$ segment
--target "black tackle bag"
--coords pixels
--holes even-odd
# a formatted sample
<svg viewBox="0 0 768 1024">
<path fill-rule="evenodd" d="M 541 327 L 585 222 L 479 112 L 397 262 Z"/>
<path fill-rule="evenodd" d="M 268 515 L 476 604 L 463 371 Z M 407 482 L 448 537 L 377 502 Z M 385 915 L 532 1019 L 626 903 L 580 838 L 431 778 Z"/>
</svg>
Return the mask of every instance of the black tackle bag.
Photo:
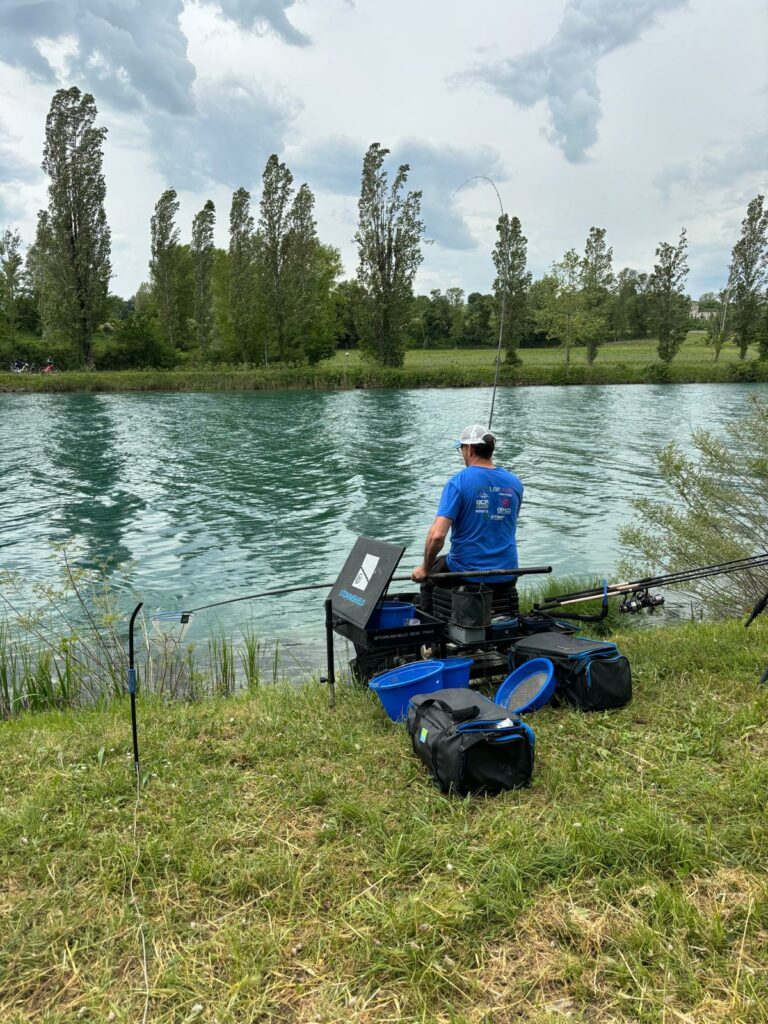
<svg viewBox="0 0 768 1024">
<path fill-rule="evenodd" d="M 509 654 L 510 668 L 514 669 L 532 659 L 542 657 L 550 659 L 554 663 L 556 680 L 555 702 L 565 702 L 584 711 L 606 710 L 626 705 L 632 698 L 632 677 L 628 659 L 620 653 L 614 643 L 575 637 L 553 632 L 522 638 Z"/>
<path fill-rule="evenodd" d="M 481 793 L 491 794 L 528 785 L 532 776 L 535 738 L 532 729 L 491 700 L 466 688 L 449 688 L 432 693 L 416 695 L 410 701 L 406 725 L 416 754 L 429 768 L 436 783 L 443 792 L 453 792 L 463 795 Z"/>
</svg>

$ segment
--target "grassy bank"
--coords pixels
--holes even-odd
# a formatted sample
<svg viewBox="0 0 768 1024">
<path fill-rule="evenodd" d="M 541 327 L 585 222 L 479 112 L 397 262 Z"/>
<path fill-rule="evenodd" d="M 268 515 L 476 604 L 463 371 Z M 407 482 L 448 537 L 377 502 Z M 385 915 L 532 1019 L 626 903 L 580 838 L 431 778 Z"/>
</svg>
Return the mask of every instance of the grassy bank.
<svg viewBox="0 0 768 1024">
<path fill-rule="evenodd" d="M 403 369 L 380 368 L 362 359 L 357 351 L 339 353 L 315 367 L 250 367 L 84 372 L 69 371 L 51 375 L 17 375 L 0 372 L 0 391 L 37 392 L 204 391 L 311 389 L 328 390 L 385 387 L 405 388 L 490 386 L 494 381 L 495 353 L 492 349 L 474 350 L 414 350 L 407 352 Z M 749 359 L 741 361 L 735 348 L 727 348 L 716 364 L 700 333 L 691 332 L 672 365 L 661 364 L 656 357 L 656 341 L 648 340 L 604 344 L 593 367 L 587 366 L 584 349 L 573 350 L 570 369 L 565 368 L 562 352 L 556 349 L 522 350 L 520 367 L 501 366 L 500 381 L 504 386 L 763 382 L 768 381 L 768 362 L 758 362 L 752 352 Z"/>
<path fill-rule="evenodd" d="M 763 1022 L 768 1015 L 768 835 L 768 691 L 755 683 L 768 657 L 768 620 L 745 631 L 739 623 L 634 632 L 619 639 L 635 669 L 636 696 L 630 708 L 600 716 L 548 709 L 536 714 L 537 764 L 532 789 L 491 799 L 447 799 L 430 785 L 401 728 L 390 725 L 367 690 L 342 690 L 335 714 L 322 687 L 263 687 L 256 695 L 186 704 L 140 703 L 140 726 L 145 784 L 135 815 L 127 706 L 26 717 L 0 725 L 0 766 L 4 796 L 0 820 L 0 1016 L 4 1022 L 140 1021 L 148 998 L 148 1019 L 154 1022 L 436 1022 L 504 1024 L 514 1021 Z"/>
</svg>

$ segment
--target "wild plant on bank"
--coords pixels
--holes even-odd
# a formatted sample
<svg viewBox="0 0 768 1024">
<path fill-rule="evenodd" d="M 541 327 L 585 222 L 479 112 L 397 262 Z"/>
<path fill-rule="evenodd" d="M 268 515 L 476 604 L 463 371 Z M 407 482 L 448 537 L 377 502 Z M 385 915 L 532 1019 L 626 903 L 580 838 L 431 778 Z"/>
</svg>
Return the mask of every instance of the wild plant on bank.
<svg viewBox="0 0 768 1024">
<path fill-rule="evenodd" d="M 118 608 L 116 590 L 105 567 L 97 571 L 76 566 L 65 547 L 56 550 L 59 585 L 27 585 L 19 574 L 0 573 L 0 718 L 11 718 L 22 712 L 90 705 L 126 694 L 127 643 L 127 615 Z M 279 644 L 271 657 L 251 626 L 244 630 L 238 644 L 219 626 L 206 640 L 187 642 L 173 629 L 153 628 L 142 615 L 135 626 L 137 679 L 140 692 L 175 699 L 196 700 L 208 694 L 231 695 L 239 688 L 258 686 L 264 674 L 263 662 L 270 658 L 268 671 L 274 681 L 282 677 Z M 123 576 L 129 570 L 120 566 Z"/>
</svg>

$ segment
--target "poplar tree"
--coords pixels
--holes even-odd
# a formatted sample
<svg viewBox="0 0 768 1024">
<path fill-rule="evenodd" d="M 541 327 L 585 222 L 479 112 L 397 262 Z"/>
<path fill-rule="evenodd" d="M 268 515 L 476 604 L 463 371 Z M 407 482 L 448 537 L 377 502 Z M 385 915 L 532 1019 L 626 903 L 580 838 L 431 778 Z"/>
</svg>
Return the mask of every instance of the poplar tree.
<svg viewBox="0 0 768 1024">
<path fill-rule="evenodd" d="M 273 153 L 268 160 L 263 173 L 263 182 L 257 238 L 256 261 L 259 286 L 258 291 L 259 314 L 258 319 L 259 332 L 264 336 L 265 353 L 272 352 L 283 362 L 289 356 L 286 332 L 287 311 L 286 304 L 290 299 L 286 287 L 286 267 L 289 257 L 291 222 L 291 202 L 293 194 L 293 175 L 285 164 Z"/>
<path fill-rule="evenodd" d="M 105 312 L 111 274 L 110 251 L 111 236 L 104 207 L 106 187 L 102 169 L 104 140 L 108 129 L 95 126 L 97 111 L 93 96 L 74 88 L 56 90 L 46 120 L 42 168 L 49 176 L 48 209 L 40 213 L 36 241 L 37 281 L 41 289 L 41 316 L 45 336 L 67 338 L 75 343 L 86 366 L 93 367 L 93 335 Z"/>
<path fill-rule="evenodd" d="M 247 361 L 253 356 L 254 314 L 254 222 L 250 210 L 250 193 L 244 188 L 238 188 L 233 195 L 230 214 L 228 265 L 229 275 L 229 306 L 234 344 L 237 354 L 242 361 Z M 267 359 L 265 348 L 265 364 Z"/>
<path fill-rule="evenodd" d="M 23 277 L 23 259 L 20 252 L 21 240 L 19 232 L 7 228 L 0 237 L 0 323 L 4 333 L 11 342 L 15 341 L 18 324 L 18 309 Z"/>
<path fill-rule="evenodd" d="M 581 284 L 583 293 L 585 310 L 590 315 L 590 329 L 585 338 L 587 363 L 592 366 L 599 347 L 608 333 L 608 320 L 609 306 L 614 279 L 612 265 L 613 251 L 605 242 L 606 229 L 591 226 L 585 247 L 585 252 L 581 262 Z"/>
<path fill-rule="evenodd" d="M 193 310 L 198 346 L 204 358 L 207 354 L 211 338 L 213 320 L 211 286 L 214 260 L 214 245 L 215 207 L 213 201 L 207 200 L 203 208 L 193 218 L 191 249 L 194 287 Z"/>
<path fill-rule="evenodd" d="M 289 361 L 314 363 L 333 354 L 335 346 L 335 314 L 332 289 L 336 279 L 342 272 L 341 260 L 337 249 L 321 244 L 317 236 L 314 214 L 314 195 L 307 185 L 303 184 L 296 193 L 289 212 L 283 280 L 286 297 L 284 308 L 284 340 L 286 347 L 286 357 Z"/>
<path fill-rule="evenodd" d="M 741 237 L 733 247 L 729 276 L 729 288 L 732 294 L 732 325 L 741 360 L 745 358 L 749 345 L 756 340 L 761 341 L 761 355 L 768 358 L 768 340 L 764 336 L 764 327 L 761 323 L 761 289 L 765 285 L 768 260 L 768 250 L 766 239 L 768 232 L 768 210 L 763 209 L 764 195 L 758 194 L 748 205 L 747 214 L 742 223 Z"/>
<path fill-rule="evenodd" d="M 163 192 L 155 206 L 151 222 L 151 241 L 150 282 L 161 328 L 166 340 L 176 349 L 179 341 L 177 281 L 179 230 L 175 223 L 175 217 L 179 208 L 176 191 L 172 188 Z"/>
<path fill-rule="evenodd" d="M 493 288 L 496 299 L 502 344 L 506 351 L 505 362 L 513 364 L 519 363 L 518 349 L 525 334 L 528 316 L 527 297 L 532 275 L 526 271 L 527 253 L 527 238 L 522 234 L 520 221 L 516 216 L 510 219 L 506 213 L 499 217 L 496 228 L 498 238 L 493 251 L 493 260 L 497 274 Z"/>
<path fill-rule="evenodd" d="M 677 247 L 663 241 L 656 249 L 657 262 L 649 279 L 650 321 L 652 328 L 658 339 L 658 355 L 661 360 L 670 364 L 687 335 L 690 313 L 690 304 L 682 290 L 688 273 L 686 232 L 683 227 Z"/>
<path fill-rule="evenodd" d="M 422 260 L 421 243 L 424 227 L 421 217 L 421 191 L 405 192 L 410 165 L 401 164 L 390 188 L 387 172 L 383 170 L 383 162 L 389 151 L 378 143 L 372 143 L 363 160 L 358 228 L 355 235 L 359 258 L 357 279 L 365 291 L 363 310 L 361 346 L 380 364 L 395 367 L 402 366 L 413 295 L 412 288 L 414 277 Z"/>
<path fill-rule="evenodd" d="M 342 268 L 337 250 L 321 244 L 317 235 L 314 214 L 315 197 L 308 185 L 303 183 L 295 192 L 293 176 L 288 167 L 273 153 L 265 166 L 255 249 L 257 284 L 257 328 L 263 339 L 265 354 L 272 353 L 279 361 L 295 363 L 314 362 L 333 353 L 335 338 L 335 316 L 331 289 Z"/>
</svg>

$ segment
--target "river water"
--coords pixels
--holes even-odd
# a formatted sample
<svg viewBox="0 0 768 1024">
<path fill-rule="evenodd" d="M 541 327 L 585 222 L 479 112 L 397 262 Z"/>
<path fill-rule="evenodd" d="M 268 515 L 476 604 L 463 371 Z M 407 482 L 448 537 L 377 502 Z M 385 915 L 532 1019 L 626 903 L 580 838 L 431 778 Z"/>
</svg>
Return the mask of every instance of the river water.
<svg viewBox="0 0 768 1024">
<path fill-rule="evenodd" d="M 141 598 L 148 608 L 188 608 L 265 589 L 334 580 L 358 534 L 404 545 L 403 574 L 417 564 L 444 480 L 462 465 L 450 443 L 469 422 L 488 420 L 490 388 L 437 390 L 186 394 L 58 395 L 0 395 L 0 567 L 18 571 L 26 582 L 45 581 L 52 573 L 51 544 L 68 541 L 77 561 L 90 566 L 108 562 L 124 608 Z M 687 447 L 691 431 L 704 426 L 717 432 L 745 410 L 748 394 L 768 395 L 767 385 L 683 385 L 502 389 L 497 395 L 493 426 L 499 438 L 498 461 L 517 473 L 527 486 L 517 534 L 521 565 L 552 564 L 556 573 L 611 574 L 620 553 L 616 530 L 632 518 L 631 499 L 641 495 L 663 496 L 655 464 L 655 452 L 672 439 Z M 262 637 L 298 642 L 316 655 L 323 639 L 323 591 L 304 595 L 237 604 L 196 618 L 196 630 L 221 622 L 229 632 L 249 622 Z M 130 572 L 116 568 L 119 563 L 134 563 Z"/>
</svg>

